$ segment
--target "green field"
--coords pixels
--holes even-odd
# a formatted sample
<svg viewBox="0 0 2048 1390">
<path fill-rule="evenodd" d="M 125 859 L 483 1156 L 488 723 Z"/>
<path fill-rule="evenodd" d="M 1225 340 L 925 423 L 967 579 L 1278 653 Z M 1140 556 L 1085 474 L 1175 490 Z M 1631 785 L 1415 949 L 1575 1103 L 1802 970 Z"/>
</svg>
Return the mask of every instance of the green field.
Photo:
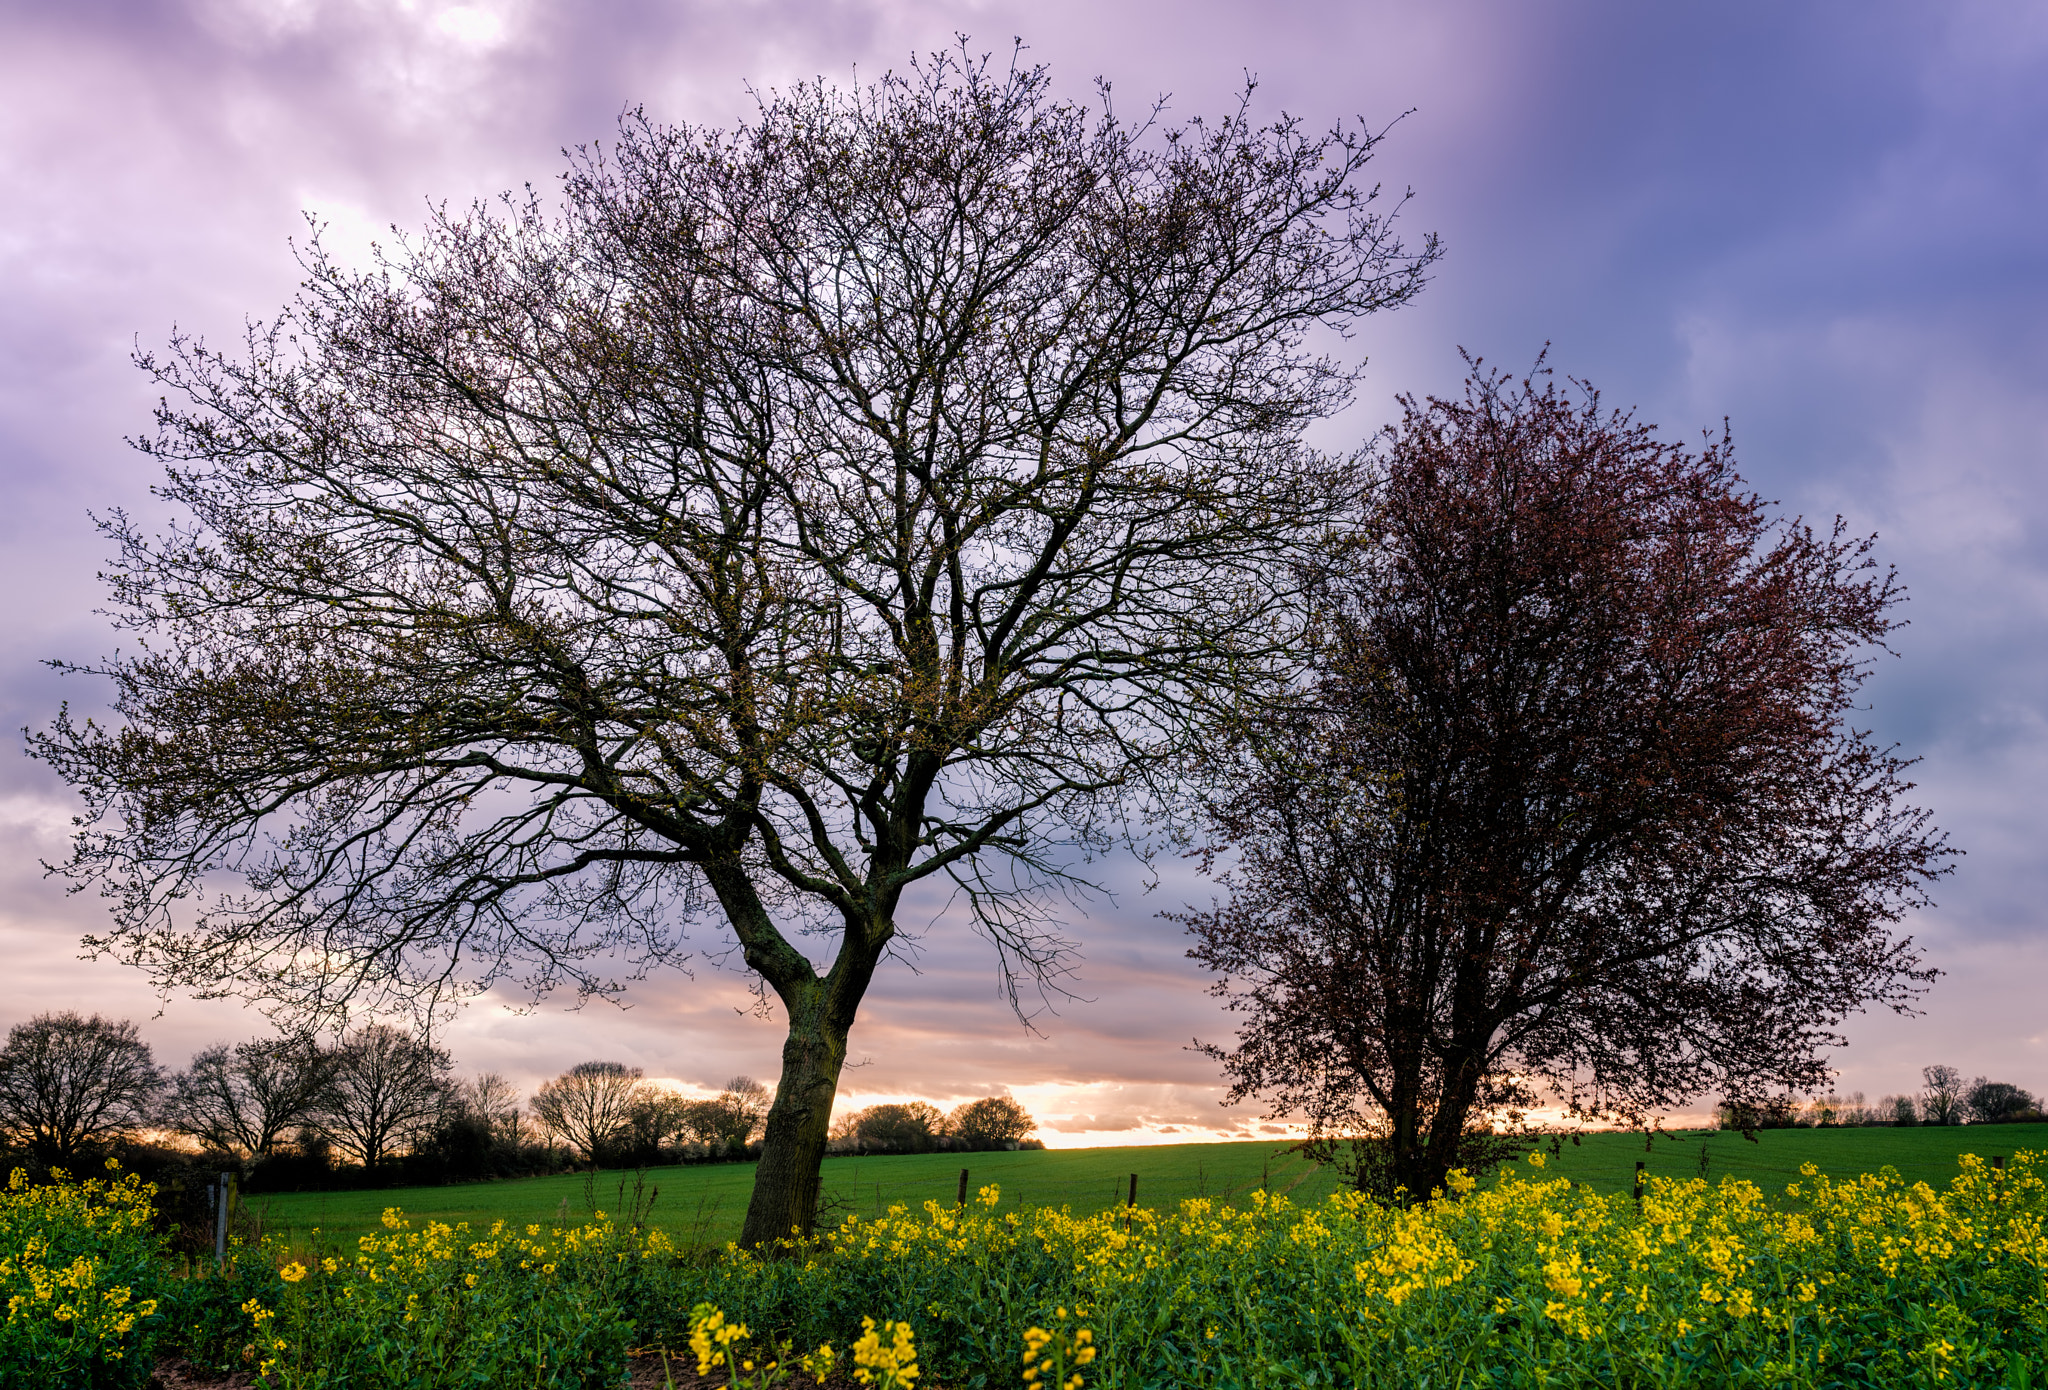
<svg viewBox="0 0 2048 1390">
<path fill-rule="evenodd" d="M 1260 1185 L 1300 1201 L 1317 1201 L 1336 1187 L 1336 1176 L 1287 1153 L 1287 1144 L 1244 1142 L 1120 1148 L 828 1158 L 824 1164 L 824 1217 L 877 1215 L 895 1202 L 917 1209 L 927 1200 L 953 1202 L 961 1168 L 968 1168 L 971 1190 L 993 1182 L 1002 1189 L 1002 1207 L 1060 1205 L 1086 1215 L 1123 1202 L 1135 1172 L 1139 1206 L 1170 1207 L 1191 1196 L 1236 1200 Z M 1609 1193 L 1629 1188 L 1638 1159 L 1664 1177 L 1744 1177 L 1775 1194 L 1809 1161 L 1834 1178 L 1847 1178 L 1889 1166 L 1906 1179 L 1940 1187 L 1956 1174 L 1959 1154 L 2008 1155 L 2019 1149 L 2048 1150 L 2048 1124 L 1986 1127 L 1764 1130 L 1753 1143 L 1736 1133 L 1685 1131 L 1659 1138 L 1647 1153 L 1641 1134 L 1597 1133 L 1564 1143 L 1544 1171 Z M 347 1244 L 378 1226 L 384 1208 L 396 1206 L 415 1219 L 548 1225 L 588 1219 L 592 1206 L 614 1213 L 631 1200 L 633 1175 L 607 1171 L 592 1179 L 570 1176 L 439 1187 L 251 1196 L 247 1205 L 268 1230 L 305 1246 Z M 719 1244 L 737 1237 L 754 1176 L 752 1164 L 652 1168 L 642 1174 L 647 1190 L 660 1189 L 647 1221 L 685 1242 Z"/>
</svg>

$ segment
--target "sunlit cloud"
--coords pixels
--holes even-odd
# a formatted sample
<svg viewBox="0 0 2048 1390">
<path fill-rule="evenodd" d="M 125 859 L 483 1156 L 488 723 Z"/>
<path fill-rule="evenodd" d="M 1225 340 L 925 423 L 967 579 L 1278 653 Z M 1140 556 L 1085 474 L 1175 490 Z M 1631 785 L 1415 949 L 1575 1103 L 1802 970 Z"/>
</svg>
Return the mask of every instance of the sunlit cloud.
<svg viewBox="0 0 2048 1390">
<path fill-rule="evenodd" d="M 1017 33 L 1077 99 L 1104 73 L 1128 113 L 1167 93 L 1177 117 L 1226 106 L 1250 69 L 1261 113 L 1383 124 L 1412 109 L 1383 147 L 1387 188 L 1417 190 L 1408 225 L 1443 232 L 1449 253 L 1419 304 L 1334 347 L 1370 359 L 1356 409 L 1317 438 L 1347 448 L 1389 415 L 1396 391 L 1445 389 L 1459 374 L 1458 345 L 1518 367 L 1540 350 L 1678 435 L 1732 421 L 1745 473 L 1793 509 L 1877 531 L 1913 593 L 1897 662 L 1881 662 L 1870 687 L 1873 726 L 1920 754 L 1922 792 L 1971 855 L 1915 930 L 1947 974 L 1917 1019 L 1852 1019 L 1842 1089 L 1903 1090 L 1934 1060 L 2048 1091 L 2048 1017 L 2038 999 L 2048 868 L 2037 844 L 2048 772 L 2048 287 L 2038 233 L 2048 213 L 2048 18 L 2013 5 L 1867 6 L 1848 35 L 1831 11 L 1591 6 L 990 3 L 636 0 L 600 7 L 386 0 L 187 0 L 31 5 L 0 6 L 0 450 L 1 702 L 7 728 L 45 725 L 61 700 L 101 710 L 107 691 L 34 664 L 103 654 L 119 642 L 97 615 L 105 553 L 85 513 L 122 504 L 153 520 L 149 469 L 121 440 L 146 429 L 153 392 L 126 359 L 179 325 L 224 342 L 290 298 L 308 210 L 346 265 L 422 221 L 427 205 L 553 182 L 562 147 L 606 138 L 622 109 L 643 101 L 658 119 L 727 122 L 752 107 L 746 88 L 894 69 L 965 27 L 1000 56 Z M 1003 1005 L 985 944 L 943 913 L 913 960 L 887 964 L 854 1034 L 840 1108 L 909 1097 L 949 1106 L 1006 1088 L 1035 1113 L 1048 1145 L 1271 1136 L 1255 1105 L 1225 1111 L 1216 1066 L 1188 1044 L 1228 1040 L 1230 1026 L 1161 910 L 1205 898 L 1209 886 L 1182 875 L 1148 896 L 1127 864 L 1108 867 L 1118 892 L 1069 924 L 1086 948 L 1075 999 L 1023 1026 Z M 738 1072 L 773 1080 L 782 1021 L 754 1016 L 744 980 L 705 957 L 722 932 L 694 927 L 695 967 L 635 984 L 624 1007 L 480 999 L 447 1032 L 461 1068 L 501 1070 L 525 1089 L 581 1060 L 618 1059 L 702 1095 Z M 158 1000 L 132 971 L 76 957 L 104 905 L 43 876 L 40 861 L 61 858 L 77 802 L 38 763 L 0 761 L 0 1026 L 56 1004 L 134 1015 L 167 1061 L 264 1025 L 235 1001 Z"/>
</svg>

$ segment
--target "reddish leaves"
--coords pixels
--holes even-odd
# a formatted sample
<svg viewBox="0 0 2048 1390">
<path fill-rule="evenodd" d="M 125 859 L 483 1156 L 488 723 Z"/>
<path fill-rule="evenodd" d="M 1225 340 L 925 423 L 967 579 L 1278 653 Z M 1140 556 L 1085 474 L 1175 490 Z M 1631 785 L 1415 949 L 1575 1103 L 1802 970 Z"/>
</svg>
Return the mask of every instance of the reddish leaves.
<svg viewBox="0 0 2048 1390">
<path fill-rule="evenodd" d="M 1220 993 L 1245 1018 L 1234 1051 L 1217 1050 L 1235 1089 L 1309 1116 L 1320 1138 L 1366 1133 L 1384 1186 L 1427 1192 L 1456 1162 L 1472 1131 L 1547 1084 L 1581 1112 L 1633 1119 L 1715 1088 L 1737 1097 L 1820 1083 L 1838 1019 L 1872 1002 L 1901 1007 L 1931 974 L 1892 925 L 1948 867 L 1950 851 L 1923 811 L 1906 804 L 1905 763 L 1847 722 L 1871 652 L 1882 648 L 1900 592 L 1861 540 L 1772 519 L 1734 473 L 1726 438 L 1697 453 L 1659 442 L 1648 427 L 1557 391 L 1475 370 L 1462 400 L 1404 400 L 1404 420 L 1384 437 L 1373 524 L 1312 576 L 1321 601 L 1309 678 L 1292 704 L 1244 721 L 1213 768 L 1209 829 L 1236 854 L 1222 907 L 1186 918 Z"/>
</svg>

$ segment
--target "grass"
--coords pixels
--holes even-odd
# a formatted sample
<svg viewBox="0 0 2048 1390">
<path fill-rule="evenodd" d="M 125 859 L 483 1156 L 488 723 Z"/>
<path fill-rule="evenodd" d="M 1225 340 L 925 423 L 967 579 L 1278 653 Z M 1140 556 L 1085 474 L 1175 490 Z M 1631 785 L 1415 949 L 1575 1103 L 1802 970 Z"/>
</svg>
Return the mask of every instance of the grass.
<svg viewBox="0 0 2048 1390">
<path fill-rule="evenodd" d="M 1320 1200 L 1338 1186 L 1337 1176 L 1290 1154 L 1286 1143 L 1241 1142 L 1120 1148 L 827 1158 L 824 1165 L 821 1225 L 851 1212 L 873 1217 L 898 1202 L 918 1211 L 927 1199 L 952 1204 L 962 1167 L 969 1169 L 970 1194 L 989 1182 L 1001 1186 L 1003 1208 L 1053 1206 L 1087 1216 L 1124 1203 L 1131 1173 L 1136 1173 L 1138 1206 L 1171 1209 L 1187 1197 L 1206 1196 L 1229 1202 L 1261 1186 L 1300 1202 Z M 1610 1194 L 1631 1188 L 1636 1160 L 1665 1177 L 1743 1177 L 1776 1194 L 1809 1162 L 1837 1179 L 1894 1167 L 1905 1180 L 1941 1187 L 1956 1175 L 1959 1154 L 2006 1155 L 2020 1148 L 2048 1149 L 2048 1124 L 1987 1127 L 1764 1130 L 1753 1143 L 1736 1133 L 1684 1131 L 1658 1138 L 1648 1153 L 1641 1134 L 1597 1133 L 1564 1143 L 1545 1171 Z M 308 1248 L 352 1247 L 359 1236 L 378 1229 L 383 1210 L 396 1205 L 417 1221 L 558 1225 L 587 1219 L 593 1207 L 617 1214 L 630 1210 L 635 1176 L 607 1171 L 593 1178 L 577 1175 L 456 1186 L 253 1196 L 247 1200 L 267 1230 Z M 737 1237 L 752 1186 L 752 1164 L 718 1164 L 645 1170 L 646 1189 L 660 1191 L 646 1221 L 682 1243 L 719 1245 Z"/>
<path fill-rule="evenodd" d="M 1138 1173 L 1138 1203 L 1148 1207 L 1172 1207 L 1186 1197 L 1238 1198 L 1260 1186 L 1315 1201 L 1336 1188 L 1336 1177 L 1289 1153 L 1286 1143 L 1221 1143 L 1126 1148 L 832 1157 L 824 1160 L 821 1223 L 852 1213 L 875 1217 L 897 1202 L 917 1211 L 927 1199 L 950 1204 L 957 1198 L 960 1170 L 969 1170 L 970 1194 L 990 1182 L 1001 1186 L 1003 1210 L 1024 1206 L 1067 1206 L 1078 1214 L 1091 1214 L 1126 1201 L 1131 1173 Z M 595 1176 L 572 1175 L 453 1186 L 251 1196 L 246 1201 L 268 1231 L 309 1246 L 348 1245 L 379 1226 L 383 1210 L 396 1205 L 416 1220 L 467 1221 L 474 1227 L 502 1219 L 519 1226 L 586 1220 L 593 1208 L 615 1213 L 630 1209 L 636 1175 L 607 1170 Z M 644 1169 L 646 1188 L 660 1192 L 646 1221 L 680 1242 L 719 1245 L 738 1236 L 755 1175 L 752 1163 Z"/>
<path fill-rule="evenodd" d="M 1845 1179 L 1891 1167 L 1908 1183 L 1925 1182 L 1939 1190 L 1958 1174 L 1958 1157 L 1971 1153 L 1986 1158 L 2048 1147 L 2048 1123 L 1998 1126 L 1766 1130 L 1758 1133 L 1754 1142 L 1733 1131 L 1681 1131 L 1658 1138 L 1647 1153 L 1642 1134 L 1588 1134 L 1577 1147 L 1567 1140 L 1546 1168 L 1546 1176 L 1565 1176 L 1603 1193 L 1626 1191 L 1633 1185 L 1635 1161 L 1645 1161 L 1648 1171 L 1668 1177 L 1735 1177 L 1750 1180 L 1772 1195 L 1799 1178 L 1801 1165 L 1809 1162 L 1833 1178 Z"/>
</svg>

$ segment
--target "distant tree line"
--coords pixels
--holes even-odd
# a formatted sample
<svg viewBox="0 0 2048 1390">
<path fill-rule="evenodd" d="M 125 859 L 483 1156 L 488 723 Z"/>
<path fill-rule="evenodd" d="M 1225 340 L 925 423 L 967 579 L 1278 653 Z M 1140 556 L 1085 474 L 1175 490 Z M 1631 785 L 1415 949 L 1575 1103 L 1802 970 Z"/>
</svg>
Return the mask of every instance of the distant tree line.
<svg viewBox="0 0 2048 1390">
<path fill-rule="evenodd" d="M 377 1023 L 361 1027 L 328 1046 L 299 1035 L 205 1047 L 182 1072 L 161 1068 L 133 1022 L 61 1010 L 13 1026 L 0 1053 L 0 1143 L 38 1169 L 73 1165 L 118 1151 L 153 1170 L 233 1168 L 249 1191 L 452 1182 L 553 1172 L 577 1165 L 622 1166 L 756 1159 L 773 1091 L 751 1076 L 734 1076 L 715 1097 L 690 1098 L 646 1080 L 641 1069 L 610 1061 L 582 1062 L 541 1085 L 523 1108 L 518 1090 L 495 1072 L 457 1078 L 448 1052 L 405 1031 Z M 1015 1101 L 998 1097 L 966 1104 L 947 1117 L 929 1105 L 879 1106 L 848 1117 L 849 1147 L 872 1151 L 997 1147 L 1022 1141 L 1036 1125 Z"/>
<path fill-rule="evenodd" d="M 1917 1093 L 1886 1095 L 1869 1104 L 1861 1091 L 1844 1096 L 1829 1094 L 1802 1099 L 1791 1097 L 1745 1103 L 1723 1102 L 1717 1111 L 1721 1127 L 1748 1130 L 1805 1127 L 1893 1126 L 2025 1123 L 2046 1121 L 2038 1097 L 2016 1085 L 1979 1076 L 1969 1081 L 1953 1066 L 1933 1065 L 1922 1068 L 1922 1085 Z"/>
<path fill-rule="evenodd" d="M 1014 1099 L 998 1096 L 966 1103 L 945 1114 L 923 1101 L 881 1104 L 844 1114 L 835 1121 L 829 1133 L 828 1153 L 911 1153 L 944 1150 L 968 1151 L 998 1149 L 1043 1148 L 1043 1142 L 1027 1137 L 1037 1128 L 1035 1121 Z"/>
</svg>

